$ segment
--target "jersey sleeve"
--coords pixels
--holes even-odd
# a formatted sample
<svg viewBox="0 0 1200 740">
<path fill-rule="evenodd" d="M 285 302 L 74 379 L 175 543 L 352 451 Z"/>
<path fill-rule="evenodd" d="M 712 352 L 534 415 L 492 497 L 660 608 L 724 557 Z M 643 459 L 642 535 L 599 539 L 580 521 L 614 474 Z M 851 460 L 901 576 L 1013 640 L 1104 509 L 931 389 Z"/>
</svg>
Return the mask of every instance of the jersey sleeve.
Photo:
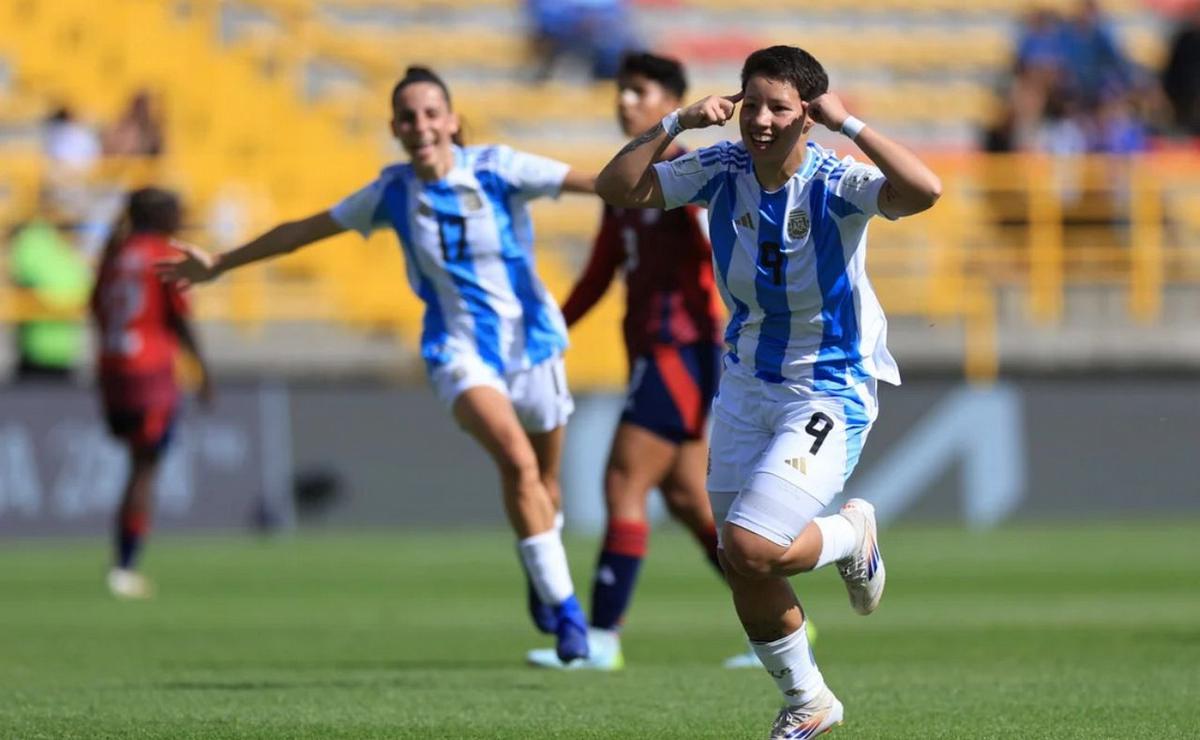
<svg viewBox="0 0 1200 740">
<path fill-rule="evenodd" d="M 531 199 L 542 197 L 557 197 L 561 190 L 563 182 L 570 168 L 567 164 L 548 158 L 514 150 L 508 147 L 500 146 L 496 152 L 496 165 L 498 174 L 520 198 Z"/>
<path fill-rule="evenodd" d="M 664 199 L 664 208 L 669 210 L 688 204 L 706 207 L 714 191 L 714 186 L 718 177 L 725 169 L 732 156 L 733 145 L 728 142 L 720 142 L 712 146 L 695 150 L 669 161 L 657 162 L 654 167 Z"/>
<path fill-rule="evenodd" d="M 330 214 L 335 221 L 344 227 L 358 232 L 366 238 L 382 223 L 380 208 L 385 187 L 382 178 L 376 180 L 345 198 L 330 209 Z"/>
<path fill-rule="evenodd" d="M 846 156 L 840 166 L 846 168 L 832 189 L 834 193 L 860 210 L 868 216 L 880 216 L 893 220 L 881 211 L 878 204 L 880 191 L 887 180 L 883 173 L 875 166 L 855 161 L 852 157 Z"/>
<path fill-rule="evenodd" d="M 605 208 L 605 215 L 586 268 L 572 289 L 561 310 L 568 327 L 572 326 L 596 304 L 607 291 L 620 264 L 621 254 L 616 223 Z"/>
</svg>

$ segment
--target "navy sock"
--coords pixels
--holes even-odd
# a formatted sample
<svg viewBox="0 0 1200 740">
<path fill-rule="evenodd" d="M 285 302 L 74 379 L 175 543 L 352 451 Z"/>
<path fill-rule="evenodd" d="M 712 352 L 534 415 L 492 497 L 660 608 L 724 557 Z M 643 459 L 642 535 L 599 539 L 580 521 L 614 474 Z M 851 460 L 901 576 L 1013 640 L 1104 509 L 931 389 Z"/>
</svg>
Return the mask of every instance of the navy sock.
<svg viewBox="0 0 1200 740">
<path fill-rule="evenodd" d="M 598 559 L 592 593 L 592 626 L 603 630 L 614 630 L 621 624 L 630 603 L 642 561 L 645 554 L 649 528 L 644 522 L 614 521 L 609 524 L 603 548 Z"/>
<path fill-rule="evenodd" d="M 116 543 L 116 562 L 118 567 L 122 569 L 131 569 L 135 566 L 137 558 L 140 552 L 146 528 L 146 516 L 139 514 L 119 516 Z"/>
</svg>

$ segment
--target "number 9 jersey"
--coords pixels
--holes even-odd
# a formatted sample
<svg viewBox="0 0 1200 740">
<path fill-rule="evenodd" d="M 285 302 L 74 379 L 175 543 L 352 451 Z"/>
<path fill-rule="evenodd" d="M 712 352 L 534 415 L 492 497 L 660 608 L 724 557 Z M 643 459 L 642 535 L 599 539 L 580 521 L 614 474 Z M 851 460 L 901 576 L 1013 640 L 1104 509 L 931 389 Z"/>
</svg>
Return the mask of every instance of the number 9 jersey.
<svg viewBox="0 0 1200 740">
<path fill-rule="evenodd" d="M 741 143 L 722 142 L 655 166 L 667 209 L 693 204 L 707 207 L 717 284 L 731 316 L 724 338 L 733 362 L 767 383 L 799 383 L 818 391 L 838 391 L 872 378 L 898 385 L 900 374 L 886 346 L 886 318 L 866 276 L 866 234 L 869 218 L 881 214 L 876 201 L 885 176 L 877 169 L 808 142 L 804 164 L 781 189 L 767 193 L 758 183 L 749 154 Z"/>
<path fill-rule="evenodd" d="M 419 180 L 409 163 L 384 168 L 379 178 L 330 209 L 337 223 L 366 235 L 386 225 L 396 232 L 405 255 L 407 274 L 413 291 L 426 304 L 420 350 L 430 373 L 453 362 L 476 357 L 501 376 L 533 367 L 560 354 L 567 346 L 565 323 L 557 305 L 535 273 L 532 226 L 527 203 L 536 197 L 557 197 L 569 168 L 563 163 L 497 146 L 455 148 L 455 165 L 442 181 Z"/>
</svg>

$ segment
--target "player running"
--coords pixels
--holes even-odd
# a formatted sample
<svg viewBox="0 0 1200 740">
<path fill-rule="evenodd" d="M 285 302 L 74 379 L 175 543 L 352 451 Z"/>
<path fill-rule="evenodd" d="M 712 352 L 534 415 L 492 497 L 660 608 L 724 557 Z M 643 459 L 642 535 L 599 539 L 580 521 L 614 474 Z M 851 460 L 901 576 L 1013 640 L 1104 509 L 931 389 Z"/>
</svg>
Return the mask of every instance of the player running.
<svg viewBox="0 0 1200 740">
<path fill-rule="evenodd" d="M 241 247 L 217 256 L 189 248 L 183 260 L 164 268 L 164 278 L 186 284 L 204 282 L 240 266 L 279 255 L 352 228 L 365 236 L 386 225 L 395 231 L 405 254 L 410 287 L 426 303 L 421 346 L 431 386 L 459 423 L 490 454 L 500 473 L 506 514 L 518 538 L 519 557 L 539 597 L 532 614 L 539 629 L 556 634 L 556 655 L 566 663 L 587 656 L 586 621 L 574 591 L 556 517 L 560 501 L 558 478 L 565 423 L 574 406 L 566 385 L 562 354 L 568 342 L 561 312 L 533 270 L 531 223 L 527 203 L 534 198 L 567 192 L 594 193 L 593 178 L 555 161 L 497 146 L 460 147 L 460 124 L 445 83 L 426 67 L 410 67 L 393 89 L 391 129 L 412 160 L 385 168 L 377 179 L 326 211 L 278 226 Z"/>
<path fill-rule="evenodd" d="M 112 234 L 101 260 L 90 306 L 98 329 L 98 381 L 109 430 L 122 441 L 129 453 L 129 474 L 115 522 L 115 563 L 107 578 L 111 593 L 121 598 L 145 598 L 151 594 L 150 584 L 137 570 L 137 561 L 150 521 L 155 479 L 159 464 L 169 444 L 179 405 L 179 392 L 175 378 L 175 362 L 180 346 L 194 357 L 200 372 L 199 396 L 206 403 L 211 401 L 210 377 L 187 318 L 187 302 L 176 287 L 159 281 L 154 269 L 158 262 L 176 256 L 170 240 L 181 224 L 180 202 L 172 192 L 148 187 L 131 193 L 123 221 Z"/>
<path fill-rule="evenodd" d="M 828 91 L 827 73 L 811 55 L 796 47 L 776 46 L 751 53 L 742 68 L 742 91 L 729 97 L 711 96 L 672 114 L 621 149 L 596 180 L 599 194 L 614 207 L 674 208 L 689 204 L 707 206 L 718 286 L 732 315 L 725 333 L 727 351 L 714 413 L 708 491 L 720 529 L 721 557 L 740 622 L 786 701 L 772 728 L 771 738 L 808 738 L 826 731 L 843 719 L 843 706 L 826 685 L 807 642 L 803 610 L 786 577 L 836 563 L 856 611 L 867 615 L 878 607 L 886 578 L 871 504 L 851 498 L 835 516 L 816 516 L 842 491 L 877 412 L 876 381 L 899 384 L 898 370 L 886 347 L 886 320 L 865 273 L 866 226 L 873 215 L 894 219 L 927 210 L 940 196 L 940 179 L 912 152 L 849 115 L 839 98 Z M 721 142 L 668 162 L 655 162 L 683 130 L 726 124 L 740 101 L 740 142 Z M 850 137 L 877 166 L 858 163 L 807 140 L 816 124 Z"/>
<path fill-rule="evenodd" d="M 693 533 L 718 573 L 717 536 L 704 485 L 706 419 L 720 373 L 721 310 L 713 276 L 710 247 L 701 209 L 691 205 L 674 211 L 626 209 L 606 206 L 589 262 L 562 308 L 568 327 L 578 321 L 603 297 L 618 270 L 623 271 L 627 288 L 623 331 L 630 371 L 626 403 L 612 443 L 604 479 L 607 525 L 593 580 L 588 660 L 572 663 L 570 667 L 616 670 L 624 666 L 619 635 L 646 551 L 649 532 L 647 504 L 650 491 L 658 486 L 672 515 Z M 679 106 L 687 89 L 684 70 L 679 61 L 645 53 L 627 54 L 618 72 L 617 118 L 627 137 L 643 131 Z M 553 650 L 533 650 L 526 657 L 533 666 L 562 668 Z M 674 143 L 661 154 L 669 161 L 685 153 L 683 148 Z"/>
</svg>

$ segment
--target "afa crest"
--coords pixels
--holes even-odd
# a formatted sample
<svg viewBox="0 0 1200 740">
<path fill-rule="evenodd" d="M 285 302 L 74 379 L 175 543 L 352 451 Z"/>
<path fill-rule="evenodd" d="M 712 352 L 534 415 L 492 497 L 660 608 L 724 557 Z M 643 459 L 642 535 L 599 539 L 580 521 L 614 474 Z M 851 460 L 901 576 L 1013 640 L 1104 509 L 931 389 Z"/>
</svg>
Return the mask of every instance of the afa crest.
<svg viewBox="0 0 1200 740">
<path fill-rule="evenodd" d="M 806 238 L 810 230 L 810 220 L 807 211 L 801 209 L 797 209 L 788 214 L 786 226 L 788 237 L 793 240 L 802 240 Z"/>
</svg>

